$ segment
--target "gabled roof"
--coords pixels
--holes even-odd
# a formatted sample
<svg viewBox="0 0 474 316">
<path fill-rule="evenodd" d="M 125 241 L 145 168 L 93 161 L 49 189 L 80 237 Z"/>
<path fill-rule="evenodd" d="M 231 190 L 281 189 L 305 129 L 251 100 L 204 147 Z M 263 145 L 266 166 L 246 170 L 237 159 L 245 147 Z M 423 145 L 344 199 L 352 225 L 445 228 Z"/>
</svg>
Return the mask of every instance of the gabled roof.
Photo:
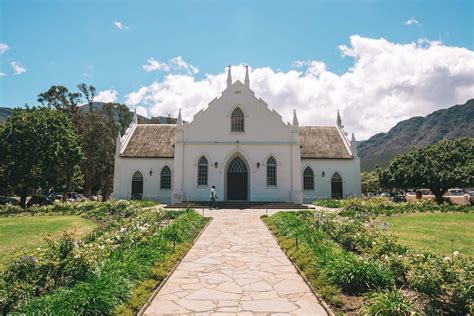
<svg viewBox="0 0 474 316">
<path fill-rule="evenodd" d="M 120 156 L 134 158 L 174 158 L 174 149 L 176 129 L 176 125 L 166 124 L 138 124 L 129 141 Z M 346 145 L 340 132 L 335 126 L 301 126 L 299 136 L 301 148 L 301 158 L 312 159 L 352 159 L 353 157 Z"/>
<path fill-rule="evenodd" d="M 299 137 L 301 149 L 301 158 L 314 159 L 352 159 L 353 157 L 346 145 L 337 127 L 333 126 L 300 126 L 300 133 Z"/>
<path fill-rule="evenodd" d="M 138 124 L 126 147 L 120 156 L 122 157 L 145 158 L 174 158 L 174 148 L 176 129 L 176 125 L 168 124 Z"/>
</svg>

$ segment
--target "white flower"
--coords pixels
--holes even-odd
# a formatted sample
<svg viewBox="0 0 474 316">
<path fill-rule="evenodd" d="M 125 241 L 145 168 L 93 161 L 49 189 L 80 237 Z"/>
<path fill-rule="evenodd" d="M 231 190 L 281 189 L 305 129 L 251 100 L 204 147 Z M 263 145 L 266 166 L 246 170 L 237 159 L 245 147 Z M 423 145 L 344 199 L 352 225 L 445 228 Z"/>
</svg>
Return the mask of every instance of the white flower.
<svg viewBox="0 0 474 316">
<path fill-rule="evenodd" d="M 448 262 L 452 261 L 451 260 L 451 258 L 447 256 L 443 258 L 443 261 Z"/>
<path fill-rule="evenodd" d="M 458 251 L 454 251 L 453 254 L 454 257 L 461 255 L 460 254 Z"/>
</svg>

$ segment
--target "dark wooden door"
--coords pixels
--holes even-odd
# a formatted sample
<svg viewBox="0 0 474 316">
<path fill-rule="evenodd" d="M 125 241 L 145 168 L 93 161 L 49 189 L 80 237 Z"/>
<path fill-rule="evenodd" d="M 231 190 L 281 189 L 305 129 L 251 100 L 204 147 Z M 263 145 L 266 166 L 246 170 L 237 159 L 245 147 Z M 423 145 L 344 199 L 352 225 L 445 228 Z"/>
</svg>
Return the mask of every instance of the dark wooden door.
<svg viewBox="0 0 474 316">
<path fill-rule="evenodd" d="M 248 200 L 248 170 L 246 165 L 242 159 L 237 157 L 230 162 L 227 172 L 227 200 Z"/>
<path fill-rule="evenodd" d="M 228 185 L 227 193 L 228 197 L 227 196 L 228 200 L 247 200 L 247 173 L 228 173 L 227 179 Z"/>
</svg>

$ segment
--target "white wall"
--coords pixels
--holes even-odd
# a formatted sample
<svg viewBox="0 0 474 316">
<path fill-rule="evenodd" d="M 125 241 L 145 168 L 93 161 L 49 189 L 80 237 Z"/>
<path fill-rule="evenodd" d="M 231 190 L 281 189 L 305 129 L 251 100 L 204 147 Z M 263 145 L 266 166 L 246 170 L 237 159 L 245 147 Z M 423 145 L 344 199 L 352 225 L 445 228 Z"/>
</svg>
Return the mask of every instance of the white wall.
<svg viewBox="0 0 474 316">
<path fill-rule="evenodd" d="M 114 199 L 130 199 L 131 195 L 132 177 L 137 170 L 141 172 L 144 180 L 143 187 L 143 200 L 155 200 L 164 203 L 171 203 L 171 193 L 172 189 L 160 190 L 160 174 L 161 170 L 164 166 L 168 166 L 171 170 L 172 174 L 172 179 L 171 188 L 173 188 L 173 182 L 174 170 L 173 159 L 167 158 L 117 158 L 116 156 L 115 164 L 113 196 Z M 152 175 L 150 175 L 150 170 L 152 171 Z"/>
<path fill-rule="evenodd" d="M 230 161 L 238 154 L 247 164 L 249 175 L 248 184 L 252 190 L 249 193 L 248 199 L 252 201 L 287 201 L 291 200 L 290 194 L 292 190 L 291 181 L 291 154 L 290 145 L 282 146 L 272 145 L 184 145 L 184 163 L 183 172 L 185 179 L 183 182 L 184 200 L 205 201 L 209 199 L 209 193 L 212 185 L 216 186 L 216 192 L 219 200 L 225 199 L 225 184 L 227 167 Z M 197 186 L 197 164 L 199 159 L 202 155 L 206 156 L 209 164 L 208 175 L 208 186 Z M 271 155 L 277 160 L 277 186 L 266 186 L 266 161 Z M 215 165 L 216 161 L 218 165 L 216 169 Z M 257 163 L 261 164 L 257 169 Z"/>
<path fill-rule="evenodd" d="M 331 198 L 331 179 L 333 174 L 337 172 L 341 175 L 343 183 L 343 193 L 344 197 L 357 196 L 361 194 L 360 189 L 360 161 L 357 157 L 356 159 L 301 159 L 301 175 L 306 167 L 310 166 L 314 173 L 314 190 L 303 190 L 303 197 L 304 203 L 310 203 L 317 199 L 322 199 Z M 326 175 L 322 176 L 323 170 Z M 301 181 L 303 181 L 303 177 L 301 176 Z"/>
</svg>

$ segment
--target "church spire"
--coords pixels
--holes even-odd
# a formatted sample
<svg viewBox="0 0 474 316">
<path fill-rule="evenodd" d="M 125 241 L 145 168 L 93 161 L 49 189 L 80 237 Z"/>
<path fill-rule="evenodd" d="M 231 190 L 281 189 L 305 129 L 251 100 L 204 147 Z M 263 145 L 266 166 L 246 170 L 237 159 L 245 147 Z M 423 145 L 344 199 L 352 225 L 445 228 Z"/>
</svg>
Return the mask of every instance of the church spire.
<svg viewBox="0 0 474 316">
<path fill-rule="evenodd" d="M 354 157 L 358 157 L 358 153 L 357 144 L 354 134 L 355 133 L 352 133 L 351 142 L 351 150 L 352 154 Z"/>
<path fill-rule="evenodd" d="M 182 120 L 181 109 L 179 109 L 179 111 L 177 119 L 177 124 L 178 126 L 182 126 L 183 124 Z"/>
<path fill-rule="evenodd" d="M 339 126 L 341 128 L 343 127 L 342 122 L 340 115 L 339 110 L 337 110 L 337 122 L 336 120 L 337 126 Z"/>
<path fill-rule="evenodd" d="M 116 139 L 116 155 L 119 155 L 121 151 L 121 135 L 120 130 L 119 132 Z"/>
<path fill-rule="evenodd" d="M 294 108 L 293 122 L 293 126 L 299 126 L 299 124 L 296 113 L 296 111 Z"/>
<path fill-rule="evenodd" d="M 136 124 L 138 123 L 138 120 L 136 108 L 134 110 L 133 123 Z"/>
<path fill-rule="evenodd" d="M 250 82 L 249 78 L 248 65 L 246 65 L 245 68 L 246 68 L 245 77 L 244 83 L 246 87 L 249 87 Z"/>
<path fill-rule="evenodd" d="M 232 84 L 231 70 L 231 66 L 229 64 L 228 69 L 227 84 L 227 88 L 229 88 Z"/>
</svg>

